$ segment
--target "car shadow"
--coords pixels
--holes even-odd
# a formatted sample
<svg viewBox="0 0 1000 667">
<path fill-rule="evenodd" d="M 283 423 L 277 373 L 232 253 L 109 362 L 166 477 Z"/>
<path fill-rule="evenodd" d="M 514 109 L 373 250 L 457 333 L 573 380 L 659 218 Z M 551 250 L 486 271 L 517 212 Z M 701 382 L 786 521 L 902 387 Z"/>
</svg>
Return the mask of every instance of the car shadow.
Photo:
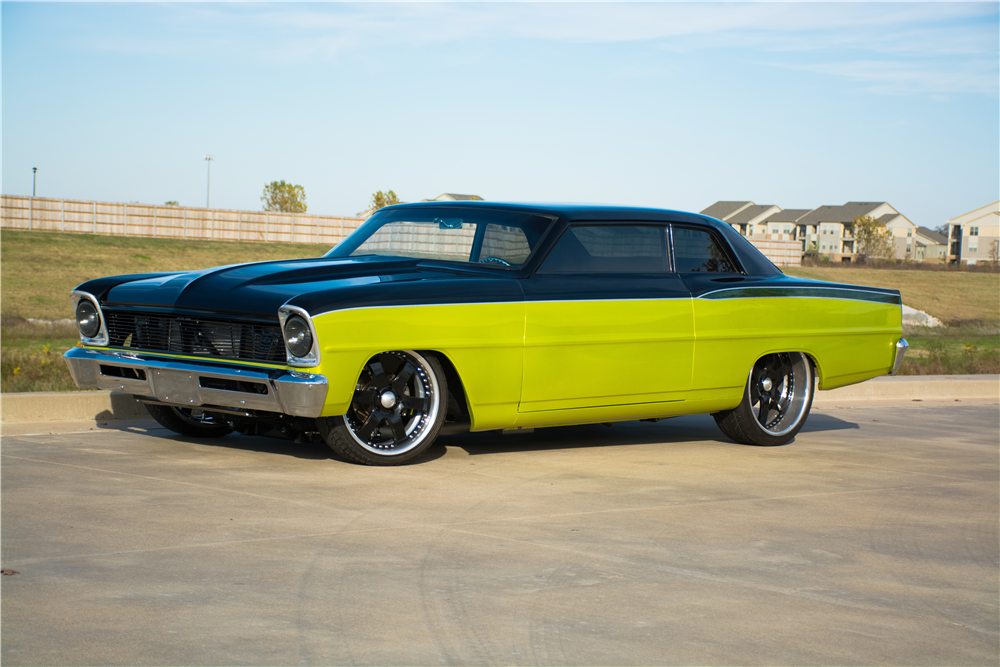
<svg viewBox="0 0 1000 667">
<path fill-rule="evenodd" d="M 461 448 L 470 455 L 491 454 L 535 450 L 556 450 L 593 447 L 607 447 L 649 444 L 679 444 L 687 442 L 696 442 L 725 447 L 742 447 L 746 445 L 733 442 L 720 432 L 711 415 L 692 415 L 661 420 L 653 423 L 637 421 L 543 428 L 528 433 L 495 431 L 441 437 L 435 445 L 434 450 L 441 446 Z M 826 414 L 811 414 L 800 433 L 859 429 L 858 424 Z"/>
<path fill-rule="evenodd" d="M 98 428 L 128 432 L 172 441 L 194 443 L 201 445 L 233 450 L 288 456 L 308 460 L 330 460 L 347 463 L 354 463 L 339 456 L 323 442 L 297 442 L 290 440 L 257 436 L 249 436 L 233 433 L 222 437 L 202 438 L 180 435 L 154 422 L 146 420 L 141 422 L 136 421 L 124 422 L 108 422 L 98 423 Z M 409 465 L 438 458 L 446 454 L 444 448 L 433 447 L 415 461 L 402 465 Z"/>
<path fill-rule="evenodd" d="M 509 432 L 493 431 L 443 436 L 419 458 L 405 465 L 424 463 L 445 456 L 448 447 L 460 448 L 470 455 L 493 454 L 533 450 L 554 450 L 651 444 L 679 444 L 687 442 L 699 442 L 722 447 L 743 447 L 722 435 L 711 415 L 691 415 L 650 422 L 635 421 L 542 428 L 529 432 Z M 295 457 L 300 459 L 346 461 L 321 442 L 299 442 L 256 436 L 246 436 L 234 433 L 220 438 L 197 438 L 179 435 L 148 420 L 120 422 L 111 421 L 96 424 L 101 429 L 124 431 L 179 442 L 190 442 L 227 449 Z M 859 429 L 859 424 L 825 413 L 813 412 L 799 434 Z"/>
</svg>

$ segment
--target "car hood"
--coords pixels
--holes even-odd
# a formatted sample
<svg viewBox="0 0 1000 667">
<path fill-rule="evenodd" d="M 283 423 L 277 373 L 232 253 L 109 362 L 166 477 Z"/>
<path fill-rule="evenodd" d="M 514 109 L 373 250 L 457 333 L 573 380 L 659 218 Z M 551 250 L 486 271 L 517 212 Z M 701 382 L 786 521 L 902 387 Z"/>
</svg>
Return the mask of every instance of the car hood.
<svg viewBox="0 0 1000 667">
<path fill-rule="evenodd" d="M 368 285 L 402 281 L 424 281 L 456 277 L 455 271 L 419 267 L 420 260 L 372 256 L 353 258 L 324 258 L 265 262 L 218 267 L 205 270 L 148 276 L 122 276 L 125 280 L 100 290 L 105 295 L 100 299 L 109 307 L 145 307 L 178 309 L 275 317 L 279 308 L 297 296 L 316 293 L 335 294 Z M 86 283 L 78 289 L 95 293 Z"/>
</svg>

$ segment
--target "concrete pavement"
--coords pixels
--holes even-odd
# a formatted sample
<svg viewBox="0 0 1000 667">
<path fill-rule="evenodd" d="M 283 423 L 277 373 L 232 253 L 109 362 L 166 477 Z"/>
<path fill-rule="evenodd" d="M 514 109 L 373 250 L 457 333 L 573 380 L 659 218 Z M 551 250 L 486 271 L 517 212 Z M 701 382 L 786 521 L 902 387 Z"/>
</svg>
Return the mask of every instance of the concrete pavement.
<svg viewBox="0 0 1000 667">
<path fill-rule="evenodd" d="M 4 665 L 417 664 L 601 664 L 990 665 L 998 662 L 998 491 L 1000 483 L 1000 410 L 995 400 L 842 402 L 838 407 L 816 407 L 796 441 L 781 448 L 744 447 L 725 440 L 710 417 L 541 430 L 525 435 L 448 436 L 418 464 L 388 469 L 351 465 L 331 458 L 325 447 L 238 436 L 212 441 L 187 440 L 144 421 L 4 425 L 2 445 L 2 566 L 20 573 L 2 578 L 2 661 Z"/>
</svg>

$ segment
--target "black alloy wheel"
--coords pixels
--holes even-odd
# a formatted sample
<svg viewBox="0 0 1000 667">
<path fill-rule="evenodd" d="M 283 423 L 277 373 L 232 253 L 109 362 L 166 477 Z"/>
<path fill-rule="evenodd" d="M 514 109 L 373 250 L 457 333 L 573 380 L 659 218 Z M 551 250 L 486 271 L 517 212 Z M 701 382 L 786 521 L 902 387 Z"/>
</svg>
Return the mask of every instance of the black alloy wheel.
<svg viewBox="0 0 1000 667">
<path fill-rule="evenodd" d="M 722 432 L 735 441 L 747 444 L 770 446 L 781 445 L 790 441 L 803 426 L 810 410 L 814 394 L 815 384 L 812 363 L 804 354 L 797 352 L 767 354 L 755 363 L 751 370 L 741 403 L 732 410 L 720 412 L 713 415 Z"/>
<path fill-rule="evenodd" d="M 351 404 L 345 416 L 317 419 L 322 437 L 336 453 L 349 460 L 369 465 L 397 465 L 416 459 L 433 443 L 443 423 L 446 411 L 447 384 L 443 370 L 437 359 L 431 355 L 422 355 L 414 351 L 394 351 L 376 354 L 365 365 L 359 377 Z"/>
</svg>

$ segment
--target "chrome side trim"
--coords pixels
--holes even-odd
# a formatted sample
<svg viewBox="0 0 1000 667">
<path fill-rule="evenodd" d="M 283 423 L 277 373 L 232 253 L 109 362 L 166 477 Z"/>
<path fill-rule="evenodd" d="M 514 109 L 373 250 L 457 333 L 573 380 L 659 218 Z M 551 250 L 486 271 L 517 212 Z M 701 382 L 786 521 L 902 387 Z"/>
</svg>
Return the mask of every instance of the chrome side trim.
<svg viewBox="0 0 1000 667">
<path fill-rule="evenodd" d="M 322 375 L 277 369 L 273 370 L 217 363 L 200 363 L 85 348 L 72 348 L 64 356 L 74 380 L 80 388 L 122 391 L 138 396 L 153 398 L 162 403 L 181 407 L 212 406 L 234 410 L 260 410 L 313 418 L 321 416 L 328 389 L 327 379 Z M 228 383 L 229 387 L 217 386 Z"/>
<path fill-rule="evenodd" d="M 896 344 L 896 350 L 894 364 L 892 370 L 888 375 L 895 375 L 898 371 L 903 361 L 904 356 L 909 347 L 907 341 L 904 339 L 900 339 Z"/>
<path fill-rule="evenodd" d="M 101 326 L 98 336 L 91 338 L 86 337 L 78 330 L 82 342 L 89 345 L 104 346 L 108 344 L 109 339 L 105 317 L 100 304 L 96 297 L 86 292 L 75 290 L 71 292 L 71 304 L 75 319 L 76 308 L 80 300 L 85 299 L 91 302 L 96 308 L 100 318 Z"/>
</svg>

